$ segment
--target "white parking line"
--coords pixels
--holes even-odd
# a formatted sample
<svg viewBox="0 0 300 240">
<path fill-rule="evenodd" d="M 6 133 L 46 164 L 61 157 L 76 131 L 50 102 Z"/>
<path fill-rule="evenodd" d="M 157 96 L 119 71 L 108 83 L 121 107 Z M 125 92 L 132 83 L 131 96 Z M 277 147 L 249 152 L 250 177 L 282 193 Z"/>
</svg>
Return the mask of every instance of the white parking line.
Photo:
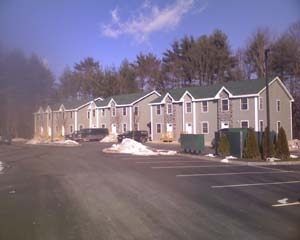
<svg viewBox="0 0 300 240">
<path fill-rule="evenodd" d="M 270 174 L 287 173 L 291 173 L 294 171 L 287 171 L 273 172 L 269 171 L 271 172 L 238 172 L 220 173 L 213 173 L 195 174 L 180 174 L 175 176 L 178 177 L 193 177 L 210 176 L 217 176 L 234 175 L 241 175 L 258 174 Z"/>
<path fill-rule="evenodd" d="M 241 167 L 241 165 L 230 165 L 226 164 L 228 165 L 192 165 L 176 166 L 155 166 L 150 168 L 155 169 L 177 169 L 194 168 L 210 168 L 227 167 Z"/>
<path fill-rule="evenodd" d="M 140 164 L 148 164 L 163 163 L 197 163 L 206 162 L 206 163 L 210 161 L 208 160 L 193 160 L 189 161 L 185 160 L 177 161 L 170 160 L 168 161 L 139 161 L 135 163 Z"/>
<path fill-rule="evenodd" d="M 300 183 L 300 180 L 295 181 L 279 182 L 260 183 L 246 184 L 227 185 L 211 186 L 213 188 L 226 188 L 243 187 L 260 186 L 270 185 L 274 185 L 291 184 L 295 184 Z"/>
</svg>

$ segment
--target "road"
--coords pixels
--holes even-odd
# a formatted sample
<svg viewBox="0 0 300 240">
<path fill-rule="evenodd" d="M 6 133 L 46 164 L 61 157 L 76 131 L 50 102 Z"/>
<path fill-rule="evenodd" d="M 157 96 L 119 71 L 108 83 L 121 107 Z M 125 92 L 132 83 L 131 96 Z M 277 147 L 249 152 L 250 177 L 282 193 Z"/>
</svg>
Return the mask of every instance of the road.
<svg viewBox="0 0 300 240">
<path fill-rule="evenodd" d="M 90 239 L 219 239 L 277 239 L 300 240 L 300 205 L 296 203 L 300 197 L 300 165 L 290 166 L 251 166 L 231 165 L 201 158 L 181 155 L 171 156 L 154 156 L 150 157 L 103 153 L 102 149 L 112 144 L 105 143 L 86 143 L 79 147 L 41 146 L 19 144 L 8 146 L 0 146 L 0 161 L 4 162 L 6 168 L 0 176 L 0 240 Z M 288 198 L 285 204 L 279 204 L 278 200 Z"/>
</svg>

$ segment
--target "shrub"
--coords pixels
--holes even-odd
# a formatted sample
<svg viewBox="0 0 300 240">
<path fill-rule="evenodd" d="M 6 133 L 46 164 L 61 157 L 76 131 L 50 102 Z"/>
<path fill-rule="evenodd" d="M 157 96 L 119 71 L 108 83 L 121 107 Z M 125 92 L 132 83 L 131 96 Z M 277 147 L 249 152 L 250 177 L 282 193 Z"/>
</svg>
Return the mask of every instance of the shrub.
<svg viewBox="0 0 300 240">
<path fill-rule="evenodd" d="M 221 134 L 218 146 L 218 153 L 222 158 L 229 155 L 230 153 L 230 145 L 226 135 L 225 134 Z"/>
<path fill-rule="evenodd" d="M 263 140 L 262 148 L 263 148 L 262 150 L 263 158 L 266 158 L 267 156 L 267 133 L 268 127 L 266 127 L 263 134 L 263 138 L 262 142 Z M 275 156 L 275 151 L 274 142 L 272 140 L 271 135 L 269 130 L 270 147 L 270 156 L 268 157 L 272 157 Z"/>
<path fill-rule="evenodd" d="M 255 133 L 253 128 L 249 128 L 249 129 L 245 142 L 245 144 L 243 152 L 243 156 L 244 158 L 253 159 L 260 158 L 260 155 L 258 143 L 256 138 Z"/>
<path fill-rule="evenodd" d="M 286 135 L 285 131 L 281 126 L 278 133 L 278 134 L 275 151 L 276 153 L 276 157 L 281 158 L 279 159 L 285 160 L 289 159 L 290 155 L 287 138 Z"/>
</svg>

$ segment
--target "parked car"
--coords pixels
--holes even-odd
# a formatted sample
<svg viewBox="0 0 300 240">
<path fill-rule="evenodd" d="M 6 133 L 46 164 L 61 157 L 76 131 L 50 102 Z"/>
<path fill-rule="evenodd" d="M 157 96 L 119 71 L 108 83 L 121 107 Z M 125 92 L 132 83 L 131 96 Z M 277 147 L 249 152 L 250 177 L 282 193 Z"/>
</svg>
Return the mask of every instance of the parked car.
<svg viewBox="0 0 300 240">
<path fill-rule="evenodd" d="M 75 141 L 97 141 L 101 140 L 109 134 L 109 132 L 107 128 L 85 128 L 77 131 L 75 131 L 71 134 L 66 135 L 66 139 L 74 140 Z"/>
<path fill-rule="evenodd" d="M 80 130 L 76 131 L 75 131 L 72 133 L 65 135 L 65 139 L 70 140 L 76 141 L 80 141 Z"/>
<path fill-rule="evenodd" d="M 130 138 L 143 143 L 147 141 L 148 141 L 148 132 L 144 130 L 136 130 L 132 131 L 127 131 L 123 133 L 118 135 L 117 138 L 118 138 L 118 142 L 123 142 L 121 141 L 125 138 Z"/>
</svg>

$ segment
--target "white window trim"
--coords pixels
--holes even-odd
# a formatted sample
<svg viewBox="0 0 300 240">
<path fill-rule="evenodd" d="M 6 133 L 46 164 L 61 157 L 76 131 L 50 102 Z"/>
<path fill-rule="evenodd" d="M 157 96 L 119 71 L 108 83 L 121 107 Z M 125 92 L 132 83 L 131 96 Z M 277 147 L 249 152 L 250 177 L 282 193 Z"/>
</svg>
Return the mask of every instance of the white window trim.
<svg viewBox="0 0 300 240">
<path fill-rule="evenodd" d="M 201 112 L 204 113 L 208 113 L 209 111 L 209 106 L 208 101 L 202 101 L 201 104 Z M 204 112 L 203 103 L 206 102 L 207 106 L 207 110 L 205 111 Z"/>
<path fill-rule="evenodd" d="M 276 123 L 277 135 L 279 133 L 278 122 L 280 124 L 280 128 L 281 126 L 282 128 L 281 121 L 276 121 Z"/>
<path fill-rule="evenodd" d="M 207 121 L 201 121 L 201 133 L 204 134 L 209 134 L 209 122 Z M 204 130 L 203 125 L 205 122 L 207 125 L 207 133 L 204 133 L 203 128 Z"/>
<path fill-rule="evenodd" d="M 186 102 L 185 105 L 185 113 L 191 113 L 192 113 L 192 102 Z M 190 104 L 190 111 L 188 112 L 187 109 L 188 109 L 187 105 Z"/>
<path fill-rule="evenodd" d="M 249 120 L 241 120 L 240 122 L 240 126 L 242 129 L 242 124 L 243 122 L 247 122 L 247 128 L 249 128 Z"/>
<path fill-rule="evenodd" d="M 249 109 L 249 98 L 245 97 L 241 97 L 243 98 L 240 98 L 240 110 L 243 111 L 248 111 Z M 247 108 L 246 109 L 242 109 L 242 99 L 246 99 L 247 101 Z"/>
<path fill-rule="evenodd" d="M 122 109 L 122 116 L 127 116 L 127 109 L 128 108 L 124 107 Z M 125 110 L 125 111 L 124 112 L 124 110 Z"/>
<path fill-rule="evenodd" d="M 114 117 L 116 116 L 116 107 L 112 107 L 111 110 L 111 116 Z"/>
<path fill-rule="evenodd" d="M 263 120 L 259 120 L 259 131 L 263 132 L 264 130 L 264 121 Z M 261 122 L 263 127 L 261 130 Z"/>
<path fill-rule="evenodd" d="M 139 116 L 139 106 L 134 106 L 134 108 L 132 109 L 134 109 L 133 113 L 135 116 Z M 137 107 L 137 114 L 135 114 L 135 110 Z"/>
<path fill-rule="evenodd" d="M 156 123 L 155 128 L 156 135 L 157 134 L 161 134 L 163 131 L 162 126 L 164 126 L 160 123 Z M 157 126 L 160 125 L 160 132 L 157 131 L 158 127 L 157 129 Z"/>
<path fill-rule="evenodd" d="M 281 112 L 281 100 L 280 99 L 276 99 L 276 112 Z M 278 107 L 278 102 L 279 104 L 279 110 Z"/>
<path fill-rule="evenodd" d="M 128 130 L 127 127 L 127 123 L 123 123 L 122 126 L 122 131 L 125 132 Z M 124 129 L 125 127 L 125 131 Z"/>
<path fill-rule="evenodd" d="M 229 100 L 229 98 L 221 98 L 221 110 L 222 112 L 226 112 L 230 111 Z M 227 110 L 223 110 L 223 101 L 226 100 L 227 100 L 228 104 L 226 105 L 228 105 L 228 109 Z"/>
<path fill-rule="evenodd" d="M 258 106 L 259 110 L 263 110 L 263 97 L 259 97 L 259 101 L 258 105 L 260 106 Z"/>
<path fill-rule="evenodd" d="M 155 112 L 156 110 L 156 115 L 161 115 L 161 105 L 156 105 Z M 159 109 L 159 114 L 157 110 Z"/>
<path fill-rule="evenodd" d="M 173 111 L 173 104 L 172 103 L 168 103 L 166 104 L 167 110 L 166 108 L 167 112 L 167 115 L 172 115 Z M 170 110 L 171 108 L 171 112 L 169 112 L 169 106 L 171 106 Z"/>
</svg>

